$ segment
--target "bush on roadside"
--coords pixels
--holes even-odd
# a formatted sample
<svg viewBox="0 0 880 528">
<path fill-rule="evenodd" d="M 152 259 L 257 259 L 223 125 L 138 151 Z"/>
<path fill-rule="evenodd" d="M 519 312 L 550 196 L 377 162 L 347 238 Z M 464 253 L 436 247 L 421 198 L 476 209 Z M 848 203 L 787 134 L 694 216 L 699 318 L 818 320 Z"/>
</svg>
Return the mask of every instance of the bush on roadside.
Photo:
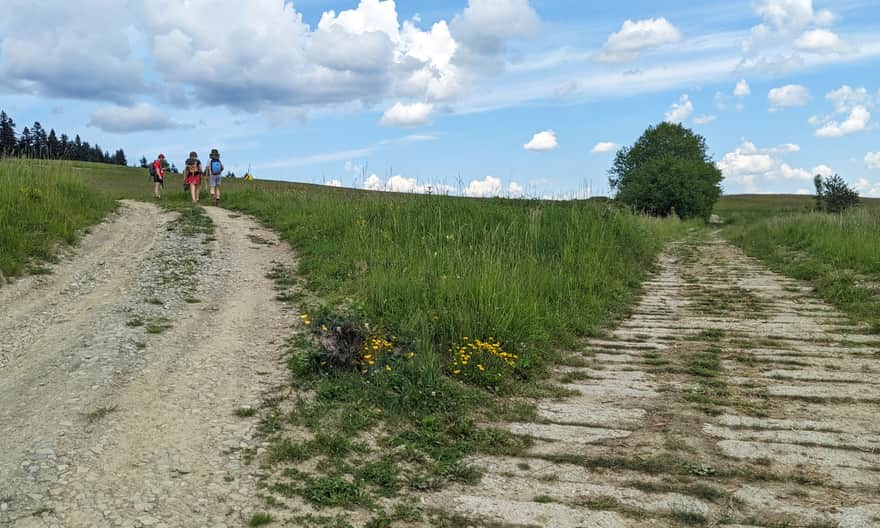
<svg viewBox="0 0 880 528">
<path fill-rule="evenodd" d="M 823 179 L 821 175 L 815 175 L 814 182 L 816 189 L 816 200 L 818 209 L 830 213 L 841 213 L 849 208 L 859 204 L 859 196 L 857 192 L 849 187 L 843 178 L 836 174 L 832 176 Z"/>
</svg>

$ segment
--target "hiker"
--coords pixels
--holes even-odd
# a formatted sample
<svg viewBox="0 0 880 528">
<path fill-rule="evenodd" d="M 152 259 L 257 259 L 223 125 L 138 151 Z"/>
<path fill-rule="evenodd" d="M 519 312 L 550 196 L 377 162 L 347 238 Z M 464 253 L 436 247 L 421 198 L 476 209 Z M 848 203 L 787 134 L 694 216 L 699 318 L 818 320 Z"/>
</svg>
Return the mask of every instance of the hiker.
<svg viewBox="0 0 880 528">
<path fill-rule="evenodd" d="M 224 167 L 220 159 L 219 151 L 215 148 L 211 150 L 209 157 L 210 160 L 207 172 L 208 174 L 209 189 L 213 204 L 214 205 L 218 205 L 220 198 L 220 184 Z"/>
<path fill-rule="evenodd" d="M 163 165 L 165 158 L 164 154 L 160 153 L 157 158 L 151 165 L 149 170 L 152 181 L 154 184 L 154 196 L 157 200 L 161 198 L 161 189 L 164 185 L 164 174 Z"/>
<path fill-rule="evenodd" d="M 184 176 L 184 184 L 189 186 L 190 193 L 193 203 L 198 203 L 201 183 L 202 169 L 200 160 L 198 158 L 197 153 L 193 151 L 189 153 L 189 158 L 185 161 Z"/>
</svg>

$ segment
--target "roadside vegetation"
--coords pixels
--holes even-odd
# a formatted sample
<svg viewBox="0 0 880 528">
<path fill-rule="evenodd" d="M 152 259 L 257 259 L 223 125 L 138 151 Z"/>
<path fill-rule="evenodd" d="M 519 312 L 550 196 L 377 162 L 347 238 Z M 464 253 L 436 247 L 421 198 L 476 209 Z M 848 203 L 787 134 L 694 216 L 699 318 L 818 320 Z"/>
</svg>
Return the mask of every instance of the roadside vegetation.
<svg viewBox="0 0 880 528">
<path fill-rule="evenodd" d="M 871 324 L 876 331 L 880 331 L 880 200 L 863 199 L 860 206 L 850 208 L 841 213 L 814 212 L 815 199 L 807 196 L 735 196 L 722 198 L 714 209 L 728 224 L 723 230 L 724 235 L 751 255 L 764 261 L 774 269 L 791 277 L 811 282 L 819 296 L 834 304 L 856 319 Z"/>
<path fill-rule="evenodd" d="M 360 192 L 312 186 L 259 183 L 224 195 L 225 206 L 253 215 L 278 231 L 300 254 L 298 273 L 309 296 L 305 300 L 286 292 L 295 282 L 293 272 L 280 267 L 272 274 L 281 289 L 280 299 L 294 298 L 301 308 L 299 337 L 292 341 L 290 364 L 300 391 L 315 394 L 285 412 L 283 402 L 274 402 L 263 421 L 264 431 L 278 438 L 271 459 L 283 467 L 266 492 L 270 498 L 297 497 L 319 508 L 355 504 L 374 508 L 381 498 L 440 488 L 450 482 L 477 482 L 481 472 L 464 464 L 465 457 L 476 452 L 517 453 L 528 441 L 479 423 L 532 417 L 531 406 L 503 396 L 538 396 L 558 393 L 544 374 L 563 348 L 575 346 L 579 337 L 597 334 L 627 311 L 665 242 L 684 233 L 689 224 L 634 215 L 604 203 L 513 200 L 470 200 L 451 197 Z M 285 427 L 304 428 L 312 437 L 285 438 Z"/>
<path fill-rule="evenodd" d="M 71 166 L 52 163 L 11 159 L 1 159 L 0 164 L 0 273 L 7 277 L 41 272 L 45 263 L 53 259 L 54 250 L 59 243 L 71 244 L 76 241 L 80 230 L 99 221 L 116 206 L 112 198 L 84 184 L 75 174 Z"/>
</svg>

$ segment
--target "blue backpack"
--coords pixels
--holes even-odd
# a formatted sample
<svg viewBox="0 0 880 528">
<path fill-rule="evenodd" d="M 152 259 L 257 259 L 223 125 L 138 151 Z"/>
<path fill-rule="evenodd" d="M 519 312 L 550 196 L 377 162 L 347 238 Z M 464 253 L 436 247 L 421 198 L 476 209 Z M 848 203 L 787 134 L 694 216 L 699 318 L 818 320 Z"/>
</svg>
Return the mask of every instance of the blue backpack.
<svg viewBox="0 0 880 528">
<path fill-rule="evenodd" d="M 222 171 L 222 165 L 219 159 L 212 159 L 210 163 L 210 169 L 213 176 L 221 175 Z"/>
</svg>

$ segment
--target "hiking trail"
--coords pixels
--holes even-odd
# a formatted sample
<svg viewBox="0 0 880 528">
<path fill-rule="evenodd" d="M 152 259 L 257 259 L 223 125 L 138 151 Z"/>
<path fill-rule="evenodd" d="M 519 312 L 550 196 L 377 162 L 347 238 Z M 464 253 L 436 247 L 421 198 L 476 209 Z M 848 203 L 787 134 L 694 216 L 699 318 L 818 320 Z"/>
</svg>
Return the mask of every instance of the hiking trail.
<svg viewBox="0 0 880 528">
<path fill-rule="evenodd" d="M 287 372 L 281 352 L 295 314 L 274 299 L 273 283 L 266 276 L 275 261 L 291 265 L 296 257 L 273 233 L 247 218 L 219 208 L 205 208 L 216 229 L 212 236 L 181 231 L 176 214 L 163 212 L 153 204 L 123 201 L 120 211 L 90 230 L 79 245 L 47 275 L 26 277 L 0 289 L 0 448 L 0 525 L 24 527 L 117 527 L 242 526 L 255 496 L 257 464 L 243 464 L 243 458 L 262 449 L 255 436 L 256 418 L 235 416 L 236 410 L 259 407 L 266 392 L 285 383 Z"/>
</svg>

